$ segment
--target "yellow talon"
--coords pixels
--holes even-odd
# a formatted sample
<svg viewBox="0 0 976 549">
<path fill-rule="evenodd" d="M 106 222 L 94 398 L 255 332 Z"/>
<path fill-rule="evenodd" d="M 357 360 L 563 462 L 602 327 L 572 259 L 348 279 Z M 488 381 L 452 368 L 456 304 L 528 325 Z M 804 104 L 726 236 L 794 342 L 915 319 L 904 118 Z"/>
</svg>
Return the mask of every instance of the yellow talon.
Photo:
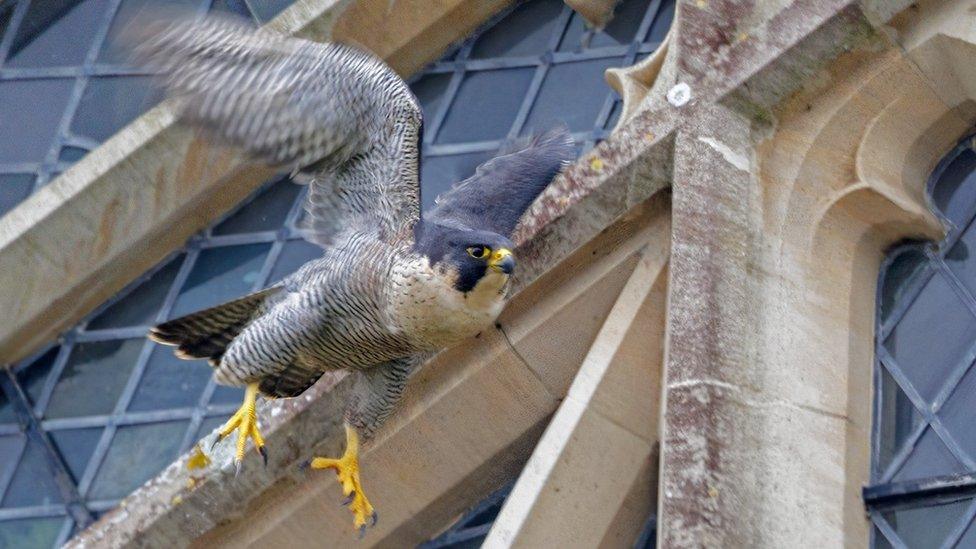
<svg viewBox="0 0 976 549">
<path fill-rule="evenodd" d="M 240 473 L 245 452 L 247 439 L 251 438 L 254 442 L 256 449 L 263 458 L 265 466 L 267 466 L 268 456 L 263 438 L 258 430 L 256 416 L 256 399 L 258 392 L 258 383 L 251 383 L 246 387 L 244 401 L 238 410 L 219 431 L 218 436 L 212 445 L 215 445 L 236 430 L 238 433 L 235 457 L 236 474 Z"/>
<path fill-rule="evenodd" d="M 347 445 L 344 455 L 339 459 L 325 458 L 314 458 L 310 463 L 311 468 L 316 469 L 334 468 L 346 499 L 345 503 L 354 514 L 354 527 L 358 529 L 360 537 L 363 536 L 367 527 L 375 525 L 377 516 L 373 507 L 365 496 L 360 480 L 358 455 L 359 451 L 359 440 L 358 435 L 353 427 L 346 423 L 345 428 L 347 440 Z"/>
</svg>

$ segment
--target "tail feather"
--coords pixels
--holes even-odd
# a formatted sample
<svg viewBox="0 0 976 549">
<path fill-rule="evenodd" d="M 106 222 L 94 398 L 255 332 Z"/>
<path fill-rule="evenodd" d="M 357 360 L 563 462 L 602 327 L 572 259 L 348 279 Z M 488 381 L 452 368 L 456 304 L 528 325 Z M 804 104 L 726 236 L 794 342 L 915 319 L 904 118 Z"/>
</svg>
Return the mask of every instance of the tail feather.
<svg viewBox="0 0 976 549">
<path fill-rule="evenodd" d="M 176 356 L 183 359 L 208 359 L 213 366 L 217 366 L 227 347 L 252 319 L 269 297 L 277 293 L 281 287 L 272 287 L 220 305 L 193 313 L 161 324 L 150 329 L 149 338 L 161 344 L 177 346 Z"/>
</svg>

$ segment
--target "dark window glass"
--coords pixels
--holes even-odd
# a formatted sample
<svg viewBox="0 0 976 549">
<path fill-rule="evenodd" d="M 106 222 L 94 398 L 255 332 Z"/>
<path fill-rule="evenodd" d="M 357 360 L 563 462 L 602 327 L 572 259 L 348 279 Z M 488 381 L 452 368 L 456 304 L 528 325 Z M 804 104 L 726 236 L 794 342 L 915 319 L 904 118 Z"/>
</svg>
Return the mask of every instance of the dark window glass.
<svg viewBox="0 0 976 549">
<path fill-rule="evenodd" d="M 966 472 L 965 469 L 953 455 L 935 431 L 930 426 L 915 445 L 904 464 L 894 476 L 894 481 L 901 481 L 918 480 L 936 476 Z"/>
<path fill-rule="evenodd" d="M 928 269 L 928 260 L 923 250 L 919 247 L 913 247 L 898 253 L 888 266 L 882 285 L 881 301 L 879 305 L 880 309 L 880 320 L 883 322 L 887 321 L 896 304 L 906 305 L 911 290 Z"/>
<path fill-rule="evenodd" d="M 52 473 L 46 453 L 38 442 L 29 440 L 2 501 L 2 507 L 17 507 L 63 503 Z"/>
<path fill-rule="evenodd" d="M 112 412 L 121 393 L 128 381 L 129 375 L 144 344 L 142 339 L 120 340 L 83 343 L 75 345 L 68 359 L 67 364 L 56 385 L 45 414 L 46 417 L 55 418 L 108 414 Z"/>
<path fill-rule="evenodd" d="M 950 533 L 959 523 L 963 515 L 969 506 L 971 500 L 963 500 L 917 508 L 911 508 L 896 510 L 884 513 L 884 517 L 906 545 L 910 548 L 933 548 L 940 547 Z"/>
<path fill-rule="evenodd" d="M 24 445 L 27 439 L 21 434 L 0 436 L 0 490 L 5 479 L 9 478 L 19 461 L 21 454 L 24 450 Z M 0 502 L 4 494 L 0 491 Z M 1 398 L 3 393 L 0 393 Z"/>
<path fill-rule="evenodd" d="M 0 216 L 2 216 L 8 211 L 12 209 L 29 196 L 33 190 L 35 176 L 32 174 L 0 174 Z"/>
<path fill-rule="evenodd" d="M 902 447 L 907 439 L 923 421 L 922 416 L 890 375 L 886 369 L 881 372 L 882 379 L 881 396 L 882 400 L 880 410 L 882 415 L 881 422 L 881 446 L 879 450 L 880 465 L 883 470 L 887 468 L 893 457 Z"/>
<path fill-rule="evenodd" d="M 82 64 L 91 46 L 99 21 L 103 17 L 110 2 L 106 0 L 45 0 L 31 2 L 24 19 L 19 26 L 5 64 L 10 67 L 70 66 Z"/>
<path fill-rule="evenodd" d="M 420 78 L 411 84 L 411 89 L 421 104 L 425 123 L 425 130 L 429 129 L 434 117 L 439 111 L 446 90 L 452 77 L 450 73 L 435 74 L 426 75 Z"/>
<path fill-rule="evenodd" d="M 659 43 L 663 41 L 671 27 L 671 23 L 674 17 L 676 3 L 673 1 L 666 1 L 661 3 L 660 9 L 655 17 L 647 36 L 645 42 Z"/>
<path fill-rule="evenodd" d="M 214 235 L 268 231 L 278 230 L 283 226 L 287 216 L 292 209 L 303 188 L 287 179 L 275 184 L 260 194 L 252 201 L 212 229 Z"/>
<path fill-rule="evenodd" d="M 471 58 L 512 57 L 534 55 L 539 55 L 546 52 L 560 14 L 563 9 L 563 3 L 559 0 L 537 0 L 520 4 L 515 10 L 496 25 L 489 29 L 476 41 L 471 53 Z"/>
<path fill-rule="evenodd" d="M 250 10 L 259 21 L 266 22 L 271 20 L 289 6 L 295 0 L 244 0 Z"/>
<path fill-rule="evenodd" d="M 89 152 L 85 149 L 71 146 L 66 146 L 61 149 L 59 156 L 59 160 L 63 162 L 72 163 L 77 161 L 84 157 Z"/>
<path fill-rule="evenodd" d="M 967 147 L 960 151 L 958 155 L 948 163 L 931 192 L 932 200 L 938 211 L 958 227 L 967 224 L 976 206 L 976 153 Z"/>
<path fill-rule="evenodd" d="M 103 428 L 92 428 L 50 431 L 50 435 L 53 443 L 63 458 L 75 482 L 80 480 L 102 434 Z"/>
<path fill-rule="evenodd" d="M 976 340 L 976 320 L 943 276 L 937 275 L 932 277 L 885 341 L 885 346 L 898 363 L 905 375 L 924 399 L 930 402 L 945 383 L 948 373 L 956 368 Z"/>
<path fill-rule="evenodd" d="M 902 493 L 902 509 L 873 509 L 876 524 L 882 525 L 878 512 L 895 532 L 889 541 L 878 530 L 874 537 L 874 547 L 906 546 L 910 547 L 971 546 L 972 527 L 961 522 L 970 511 L 971 501 L 933 501 L 922 489 L 937 477 L 975 473 L 965 466 L 976 458 L 976 438 L 971 427 L 973 397 L 976 393 L 976 315 L 976 260 L 970 257 L 970 245 L 976 241 L 976 230 L 969 226 L 976 209 L 976 188 L 973 184 L 976 158 L 971 149 L 972 139 L 966 139 L 947 155 L 934 172 L 928 188 L 934 208 L 952 223 L 947 239 L 939 245 L 920 243 L 898 245 L 892 252 L 879 279 L 877 341 L 878 347 L 875 430 L 876 428 L 872 494 Z M 968 526 L 957 546 L 954 536 Z M 916 391 L 923 401 L 913 403 L 910 397 Z M 867 499 L 869 511 L 877 500 Z"/>
<path fill-rule="evenodd" d="M 101 141 L 110 137 L 140 114 L 156 104 L 163 95 L 159 90 L 151 86 L 151 78 L 139 76 L 95 77 L 87 85 L 71 126 L 72 131 L 79 135 Z"/>
<path fill-rule="evenodd" d="M 621 65 L 621 59 L 598 59 L 598 60 L 561 64 L 551 67 L 548 72 L 523 129 L 523 134 L 544 131 L 562 123 L 566 124 L 572 132 L 592 130 L 608 95 L 608 87 L 602 77 L 607 68 Z"/>
<path fill-rule="evenodd" d="M 124 63 L 128 61 L 129 52 L 122 37 L 124 31 L 132 21 L 138 17 L 151 17 L 154 9 L 158 9 L 163 5 L 167 9 L 182 10 L 189 12 L 199 8 L 207 0 L 123 0 L 113 20 L 104 44 L 98 56 L 98 61 L 104 63 Z"/>
<path fill-rule="evenodd" d="M 140 383 L 129 406 L 130 411 L 143 411 L 173 408 L 187 408 L 196 406 L 211 376 L 212 368 L 204 361 L 185 361 L 176 357 L 171 347 L 157 345 L 152 351 Z"/>
<path fill-rule="evenodd" d="M 32 549 L 50 547 L 54 546 L 57 537 L 65 521 L 65 518 L 33 518 L 31 519 L 21 519 L 6 521 L 0 521 L 0 547 Z"/>
<path fill-rule="evenodd" d="M 169 318 L 175 318 L 205 308 L 210 307 L 247 294 L 257 282 L 271 244 L 251 244 L 208 249 L 201 252 L 177 299 Z"/>
<path fill-rule="evenodd" d="M 35 360 L 31 365 L 21 371 L 17 376 L 18 380 L 32 404 L 37 404 L 40 400 L 45 387 L 48 381 L 49 375 L 59 354 L 60 348 L 54 347 Z"/>
<path fill-rule="evenodd" d="M 59 79 L 26 80 L 0 81 L 0 118 L 3 122 L 0 126 L 0 162 L 41 162 L 50 148 L 52 141 L 55 137 L 74 84 L 73 80 Z M 39 98 L 43 98 L 44 108 L 39 108 Z M 30 131 L 23 130 L 30 127 Z"/>
<path fill-rule="evenodd" d="M 148 279 L 138 285 L 121 299 L 109 307 L 89 322 L 87 326 L 87 330 L 97 330 L 133 326 L 146 326 L 153 323 L 182 265 L 185 255 L 181 254 L 151 275 Z"/>
<path fill-rule="evenodd" d="M 589 41 L 588 47 L 593 48 L 629 45 L 636 38 L 636 34 L 642 20 L 646 13 L 649 0 L 632 0 L 619 3 L 616 7 L 614 16 L 602 31 L 593 33 Z M 584 19 L 578 13 L 574 13 L 567 29 L 560 43 L 559 51 L 578 51 L 588 44 L 582 43 L 587 33 L 587 26 Z"/>
<path fill-rule="evenodd" d="M 92 485 L 90 494 L 91 499 L 115 499 L 123 497 L 160 471 L 178 456 L 179 445 L 186 430 L 187 422 L 181 421 L 120 427 L 116 433 L 113 443 L 100 468 Z"/>
<path fill-rule="evenodd" d="M 0 391 L 0 423 L 13 423 L 17 421 L 17 418 L 9 401 L 4 393 Z"/>
<path fill-rule="evenodd" d="M 469 73 L 464 78 L 437 138 L 438 143 L 453 143 L 502 139 L 507 135 L 512 126 L 533 76 L 535 70 L 530 68 L 517 69 L 493 70 Z"/>
</svg>

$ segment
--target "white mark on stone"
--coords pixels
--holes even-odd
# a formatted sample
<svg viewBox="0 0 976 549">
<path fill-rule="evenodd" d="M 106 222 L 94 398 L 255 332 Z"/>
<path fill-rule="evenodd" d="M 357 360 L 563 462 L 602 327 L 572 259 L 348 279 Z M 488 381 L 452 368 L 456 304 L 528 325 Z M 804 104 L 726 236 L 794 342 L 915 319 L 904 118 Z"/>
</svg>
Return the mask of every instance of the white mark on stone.
<svg viewBox="0 0 976 549">
<path fill-rule="evenodd" d="M 704 143 L 723 156 L 725 160 L 739 170 L 749 172 L 750 162 L 746 155 L 735 151 L 725 144 L 709 137 L 703 137 L 699 136 L 698 140 Z"/>
<path fill-rule="evenodd" d="M 691 379 L 669 384 L 667 389 L 701 389 L 705 387 L 719 388 L 739 395 L 731 399 L 745 406 L 762 409 L 774 407 L 791 409 L 799 411 L 809 412 L 826 417 L 843 421 L 847 421 L 847 415 L 809 405 L 797 403 L 781 399 L 763 399 L 755 392 L 733 384 L 717 380 L 703 379 Z M 758 397 L 760 398 L 748 398 L 748 396 Z M 705 395 L 698 395 L 699 399 Z"/>
<path fill-rule="evenodd" d="M 676 107 L 680 107 L 686 104 L 691 98 L 691 87 L 686 83 L 682 82 L 677 84 L 667 92 L 666 96 L 669 103 Z"/>
</svg>

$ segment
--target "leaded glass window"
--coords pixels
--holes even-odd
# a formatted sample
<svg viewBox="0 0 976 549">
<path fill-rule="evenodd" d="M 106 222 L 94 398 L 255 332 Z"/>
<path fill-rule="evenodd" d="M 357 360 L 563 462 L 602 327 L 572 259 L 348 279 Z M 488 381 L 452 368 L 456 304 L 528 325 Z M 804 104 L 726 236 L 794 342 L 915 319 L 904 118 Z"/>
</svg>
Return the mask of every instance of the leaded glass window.
<svg viewBox="0 0 976 549">
<path fill-rule="evenodd" d="M 0 374 L 0 547 L 48 547 L 57 544 L 113 507 L 122 498 L 227 419 L 240 403 L 242 390 L 214 385 L 206 362 L 185 362 L 144 337 L 150 325 L 273 284 L 321 252 L 301 239 L 297 228 L 304 188 L 276 176 L 236 210 L 201 233 L 45 349 Z M 605 138 L 616 121 L 620 98 L 606 86 L 602 73 L 605 67 L 629 65 L 653 52 L 665 35 L 674 12 L 674 0 L 624 0 L 617 17 L 604 32 L 586 31 L 580 18 L 559 0 L 527 0 L 494 20 L 410 81 L 426 115 L 423 149 L 424 206 L 511 140 L 561 121 L 569 125 L 581 151 Z M 9 60 L 14 34 L 41 35 L 57 21 L 69 26 L 86 16 L 89 26 L 73 30 L 81 41 L 96 23 L 84 56 L 59 49 L 80 47 L 44 36 L 19 58 L 24 66 L 0 65 L 0 134 L 12 116 L 24 116 L 39 133 L 12 142 L 0 135 L 0 206 L 15 204 L 156 101 L 140 75 L 119 64 L 123 54 L 111 48 L 112 29 L 151 0 L 87 0 L 44 3 L 57 13 L 26 17 L 33 2 L 0 2 L 0 58 Z M 247 13 L 263 22 L 289 1 L 228 0 L 221 2 L 178 0 L 196 6 Z M 124 116 L 101 118 L 99 109 L 113 109 L 116 101 Z M 30 103 L 39 93 L 48 99 L 43 110 Z"/>
<path fill-rule="evenodd" d="M 884 264 L 879 282 L 876 347 L 876 389 L 872 484 L 863 491 L 873 526 L 874 547 L 976 547 L 976 431 L 972 426 L 976 389 L 976 266 L 976 259 L 969 250 L 976 242 L 976 155 L 973 138 L 966 138 L 935 168 L 927 187 L 934 209 L 950 229 L 946 239 L 939 243 L 907 242 L 893 248 Z"/>
<path fill-rule="evenodd" d="M 257 24 L 268 21 L 294 0 L 0 0 L 0 216 L 69 167 L 132 120 L 156 104 L 162 95 L 150 85 L 150 76 L 125 64 L 127 58 L 118 38 L 121 29 L 142 11 L 165 5 L 176 5 L 188 10 L 226 12 L 249 18 Z"/>
</svg>

